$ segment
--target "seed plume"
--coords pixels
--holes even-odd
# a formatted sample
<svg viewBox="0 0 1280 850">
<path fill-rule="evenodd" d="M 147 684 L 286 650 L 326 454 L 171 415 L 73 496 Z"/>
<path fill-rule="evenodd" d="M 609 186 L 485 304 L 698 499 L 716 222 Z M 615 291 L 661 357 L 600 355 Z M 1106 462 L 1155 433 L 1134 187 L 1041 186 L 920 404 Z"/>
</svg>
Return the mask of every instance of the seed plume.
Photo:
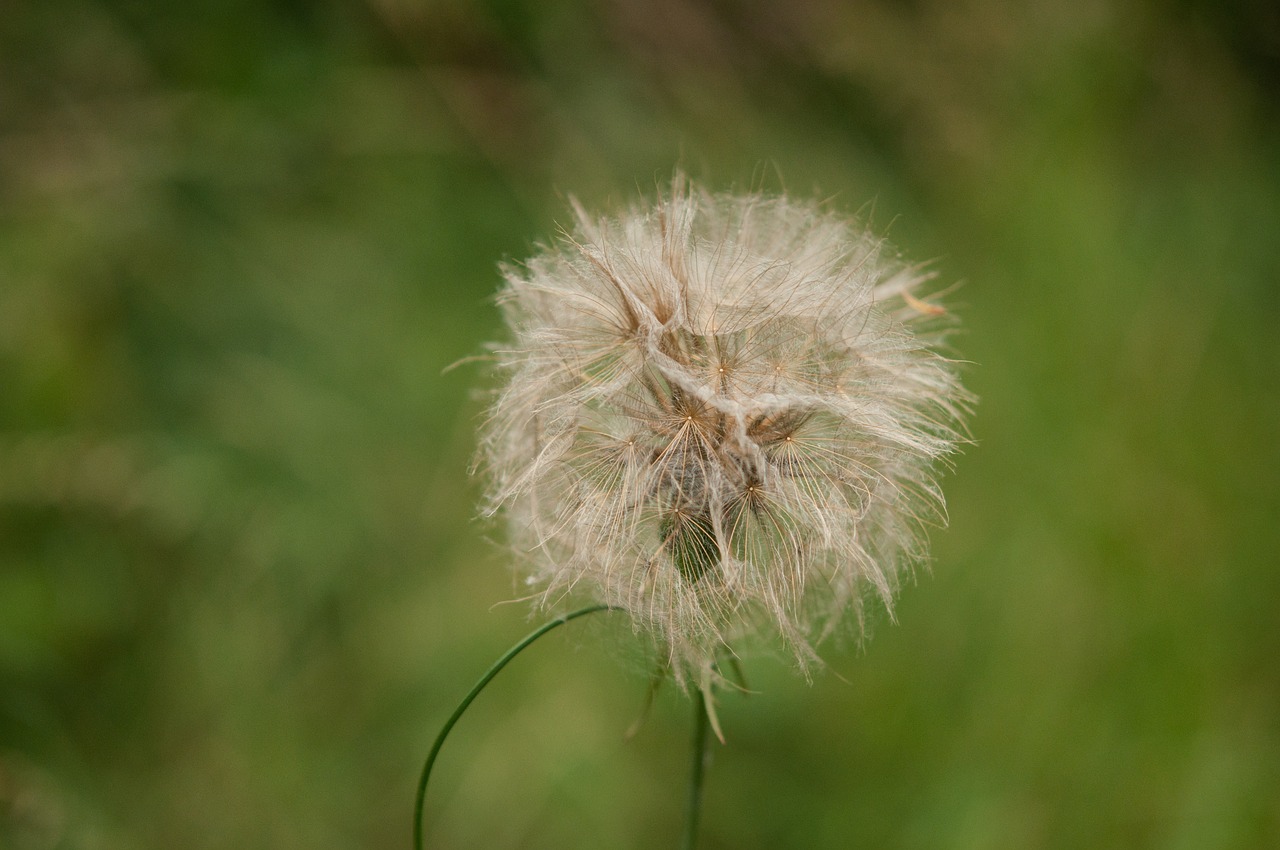
<svg viewBox="0 0 1280 850">
<path fill-rule="evenodd" d="M 488 474 L 487 513 L 505 512 L 511 545 L 531 586 L 547 606 L 581 596 L 628 611 L 636 630 L 650 636 L 680 679 L 704 679 L 718 655 L 759 633 L 780 635 L 802 666 L 814 658 L 813 645 L 853 614 L 858 623 L 867 591 L 890 606 L 902 572 L 926 558 L 924 529 L 945 519 L 933 468 L 956 448 L 970 399 L 959 383 L 954 364 L 937 351 L 949 315 L 917 290 L 928 276 L 904 262 L 862 226 L 816 204 L 762 193 L 712 194 L 678 176 L 665 196 L 617 215 L 594 217 L 575 205 L 575 226 L 523 265 L 507 267 L 499 301 L 511 336 L 493 350 L 504 381 L 482 429 L 481 461 Z"/>
</svg>

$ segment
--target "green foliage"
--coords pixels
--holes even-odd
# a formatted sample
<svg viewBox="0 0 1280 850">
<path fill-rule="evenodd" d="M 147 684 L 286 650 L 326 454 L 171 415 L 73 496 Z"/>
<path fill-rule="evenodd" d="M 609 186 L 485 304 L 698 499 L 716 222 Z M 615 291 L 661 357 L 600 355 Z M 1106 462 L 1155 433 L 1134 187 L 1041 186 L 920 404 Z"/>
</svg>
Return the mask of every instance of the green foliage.
<svg viewBox="0 0 1280 850">
<path fill-rule="evenodd" d="M 416 771 L 436 729 L 476 674 L 527 628 L 504 563 L 471 518 L 476 488 L 468 476 L 483 368 L 446 369 L 496 335 L 496 266 L 553 232 L 568 192 L 594 207 L 667 182 L 676 162 L 711 186 L 764 184 L 867 210 L 909 256 L 936 256 L 941 287 L 959 279 L 968 385 L 981 396 L 971 447 L 946 482 L 952 528 L 934 535 L 934 562 L 861 654 L 832 644 L 811 688 L 769 658 L 744 660 L 755 695 L 720 697 L 725 736 L 708 776 L 700 847 L 892 848 L 1271 847 L 1280 843 L 1280 676 L 1275 668 L 1280 432 L 1280 112 L 1265 4 L 1166 11 L 1157 4 L 841 3 L 462 3 L 65 0 L 17 5 L 0 14 L 0 848 L 406 847 Z M 475 704 L 437 769 L 435 846 L 645 848 L 677 841 L 687 758 L 687 703 L 668 694 L 634 740 L 622 742 L 645 694 L 644 661 L 616 659 L 631 634 L 614 623 L 577 624 L 524 658 Z"/>
</svg>

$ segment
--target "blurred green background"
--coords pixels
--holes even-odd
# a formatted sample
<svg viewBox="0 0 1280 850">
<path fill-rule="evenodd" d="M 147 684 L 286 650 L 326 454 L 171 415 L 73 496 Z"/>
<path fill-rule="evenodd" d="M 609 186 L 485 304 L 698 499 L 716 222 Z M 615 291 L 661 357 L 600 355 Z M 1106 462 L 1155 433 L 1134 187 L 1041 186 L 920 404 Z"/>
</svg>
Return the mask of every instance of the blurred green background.
<svg viewBox="0 0 1280 850">
<path fill-rule="evenodd" d="M 0 848 L 406 848 L 419 761 L 447 713 L 486 664 L 530 627 L 515 581 L 472 513 L 478 487 L 468 476 L 482 369 L 442 370 L 498 334 L 496 262 L 524 257 L 563 220 L 568 193 L 597 208 L 652 191 L 678 164 L 717 189 L 764 184 L 863 212 L 911 257 L 936 259 L 966 329 L 957 342 L 980 402 L 969 447 L 946 482 L 952 527 L 934 535 L 934 569 L 904 590 L 894 623 L 879 614 L 865 648 L 833 646 L 812 685 L 770 657 L 748 662 L 754 696 L 723 699 L 726 737 L 709 775 L 702 848 L 1272 848 L 1280 843 L 1280 14 L 1272 2 L 603 0 L 599 2 L 354 0 L 54 0 L 0 4 Z M 427 804 L 431 847 L 672 847 L 682 826 L 690 702 L 667 691 L 636 739 L 622 740 L 641 707 L 647 670 L 621 648 L 627 629 L 604 618 L 567 627 L 521 658 L 476 704 L 444 751 Z"/>
</svg>

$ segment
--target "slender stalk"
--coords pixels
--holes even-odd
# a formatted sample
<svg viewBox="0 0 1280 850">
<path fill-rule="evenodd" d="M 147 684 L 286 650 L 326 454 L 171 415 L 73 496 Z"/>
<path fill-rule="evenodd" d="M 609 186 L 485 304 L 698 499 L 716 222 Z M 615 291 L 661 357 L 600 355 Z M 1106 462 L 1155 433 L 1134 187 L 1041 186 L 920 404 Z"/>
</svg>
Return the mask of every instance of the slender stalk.
<svg viewBox="0 0 1280 850">
<path fill-rule="evenodd" d="M 711 757 L 708 732 L 710 723 L 705 692 L 699 688 L 696 693 L 694 711 L 693 761 L 688 794 L 688 813 L 683 845 L 684 850 L 695 850 L 702 803 L 702 791 L 704 774 Z"/>
<path fill-rule="evenodd" d="M 426 790 L 434 763 L 445 740 L 454 726 L 476 697 L 501 670 L 522 651 L 546 633 L 581 616 L 609 609 L 609 605 L 597 604 L 574 611 L 549 621 L 531 633 L 510 649 L 494 663 L 462 700 L 445 724 L 435 741 L 426 760 L 418 785 L 414 814 L 414 850 L 423 850 L 424 843 L 423 819 Z"/>
</svg>

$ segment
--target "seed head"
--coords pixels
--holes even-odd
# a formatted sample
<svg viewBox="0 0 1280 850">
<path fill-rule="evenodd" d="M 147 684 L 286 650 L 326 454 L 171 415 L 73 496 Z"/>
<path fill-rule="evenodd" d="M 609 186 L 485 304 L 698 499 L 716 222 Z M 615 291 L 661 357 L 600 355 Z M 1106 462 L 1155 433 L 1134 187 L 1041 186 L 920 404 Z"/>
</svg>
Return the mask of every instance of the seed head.
<svg viewBox="0 0 1280 850">
<path fill-rule="evenodd" d="M 968 402 L 952 363 L 936 351 L 944 310 L 912 293 L 928 277 L 903 263 L 865 229 L 814 204 L 761 194 L 714 195 L 677 176 L 668 196 L 613 217 L 594 218 L 575 205 L 575 228 L 521 267 L 507 267 L 499 301 L 512 337 L 493 351 L 506 380 L 483 427 L 481 460 L 488 472 L 487 513 L 506 512 L 511 544 L 538 598 L 548 606 L 577 595 L 627 610 L 636 629 L 653 637 L 678 677 L 704 679 L 718 654 L 757 633 L 779 633 L 803 666 L 814 658 L 812 646 L 853 612 L 861 623 L 861 599 L 868 588 L 890 607 L 902 572 L 926 557 L 924 526 L 943 522 L 943 501 L 930 469 L 955 449 Z"/>
</svg>

